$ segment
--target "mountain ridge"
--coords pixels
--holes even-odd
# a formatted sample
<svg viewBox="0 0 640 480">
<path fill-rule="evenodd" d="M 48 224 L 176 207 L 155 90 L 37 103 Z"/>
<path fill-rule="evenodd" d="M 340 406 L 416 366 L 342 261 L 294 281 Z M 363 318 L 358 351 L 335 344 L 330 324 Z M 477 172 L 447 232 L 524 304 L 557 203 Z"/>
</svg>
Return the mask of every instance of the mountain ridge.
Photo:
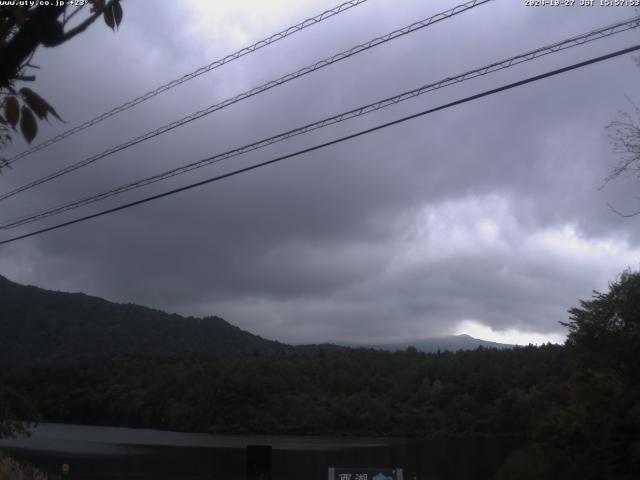
<svg viewBox="0 0 640 480">
<path fill-rule="evenodd" d="M 301 345 L 295 346 L 258 336 L 242 329 L 217 316 L 196 317 L 180 315 L 131 303 L 118 303 L 82 293 L 72 293 L 48 290 L 35 286 L 18 284 L 0 275 L 0 359 L 23 360 L 40 360 L 111 357 L 133 354 L 168 355 L 191 353 L 224 356 L 235 355 L 315 354 L 322 350 L 349 348 L 370 348 L 382 350 L 404 350 L 411 346 L 423 352 L 470 349 L 480 346 L 495 348 L 509 348 L 513 346 L 484 341 L 467 336 L 445 337 L 438 339 L 421 339 L 385 345 L 371 345 L 345 342 Z"/>
<path fill-rule="evenodd" d="M 465 334 L 447 336 L 423 338 L 385 343 L 380 343 L 336 342 L 338 345 L 356 348 L 370 348 L 378 350 L 397 351 L 405 350 L 410 347 L 414 347 L 419 351 L 429 353 L 434 353 L 438 351 L 453 351 L 474 349 L 479 347 L 504 349 L 505 348 L 513 348 L 517 345 L 500 343 L 476 338 Z"/>
<path fill-rule="evenodd" d="M 249 333 L 217 316 L 197 317 L 185 317 L 130 303 L 117 303 L 82 293 L 70 293 L 47 290 L 34 286 L 24 286 L 0 276 L 0 358 L 22 359 L 36 359 L 110 357 L 129 354 L 163 354 L 194 353 L 227 355 L 232 354 L 272 354 L 294 350 L 292 346 Z"/>
</svg>

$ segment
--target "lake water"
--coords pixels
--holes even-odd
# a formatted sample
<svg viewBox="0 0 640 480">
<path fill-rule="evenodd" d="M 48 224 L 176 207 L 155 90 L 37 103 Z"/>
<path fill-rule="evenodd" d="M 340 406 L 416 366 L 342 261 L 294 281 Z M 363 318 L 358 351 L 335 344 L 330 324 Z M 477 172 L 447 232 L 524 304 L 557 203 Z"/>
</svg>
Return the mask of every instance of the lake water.
<svg viewBox="0 0 640 480">
<path fill-rule="evenodd" d="M 509 437 L 489 438 L 483 437 L 432 439 L 367 438 L 239 435 L 216 435 L 170 432 L 154 430 L 55 424 L 40 424 L 28 438 L 8 439 L 0 440 L 0 450 L 19 460 L 30 463 L 53 476 L 59 474 L 63 463 L 70 464 L 69 480 L 136 480 L 167 479 L 196 480 L 203 479 L 238 480 L 246 478 L 246 445 L 272 445 L 273 478 L 278 480 L 293 479 L 326 480 L 328 467 L 342 467 L 403 468 L 405 480 L 461 480 L 490 479 L 509 454 L 520 442 Z"/>
</svg>

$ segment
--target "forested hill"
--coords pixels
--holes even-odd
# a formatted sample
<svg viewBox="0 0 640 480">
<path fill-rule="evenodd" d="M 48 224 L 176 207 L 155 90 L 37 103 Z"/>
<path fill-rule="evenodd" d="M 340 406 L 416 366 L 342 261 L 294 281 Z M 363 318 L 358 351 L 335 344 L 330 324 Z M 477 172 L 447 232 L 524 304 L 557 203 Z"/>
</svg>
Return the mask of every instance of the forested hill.
<svg viewBox="0 0 640 480">
<path fill-rule="evenodd" d="M 32 286 L 21 285 L 0 276 L 0 359 L 28 360 L 65 359 L 97 357 L 111 357 L 129 354 L 169 355 L 191 353 L 215 355 L 270 355 L 280 353 L 316 353 L 321 346 L 323 350 L 339 350 L 345 347 L 361 347 L 394 351 L 413 346 L 418 350 L 428 352 L 474 349 L 478 347 L 503 348 L 512 346 L 488 342 L 464 335 L 431 339 L 424 339 L 402 344 L 376 345 L 291 345 L 265 339 L 242 330 L 215 316 L 203 318 L 185 317 L 133 304 L 120 304 L 79 293 L 67 293 L 47 290 Z"/>
<path fill-rule="evenodd" d="M 215 316 L 203 318 L 184 317 L 132 304 L 120 304 L 79 293 L 66 293 L 46 290 L 32 286 L 23 286 L 0 276 L 0 359 L 37 359 L 110 357 L 132 353 L 157 354 L 197 353 L 218 355 L 241 354 L 269 354 L 292 351 L 295 347 L 262 338 L 242 330 Z"/>
</svg>

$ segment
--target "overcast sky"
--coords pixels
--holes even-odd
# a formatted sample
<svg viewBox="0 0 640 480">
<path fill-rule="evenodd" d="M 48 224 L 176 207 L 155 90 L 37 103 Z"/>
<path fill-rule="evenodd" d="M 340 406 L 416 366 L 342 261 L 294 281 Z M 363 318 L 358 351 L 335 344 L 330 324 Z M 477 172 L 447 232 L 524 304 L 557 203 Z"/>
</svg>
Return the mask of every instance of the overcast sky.
<svg viewBox="0 0 640 480">
<path fill-rule="evenodd" d="M 508 342 L 563 341 L 566 311 L 597 289 L 602 290 L 625 268 L 638 268 L 640 260 L 640 217 L 624 218 L 611 212 L 607 204 L 626 212 L 639 208 L 640 182 L 627 177 L 600 188 L 616 159 L 604 127 L 640 96 L 640 69 L 629 55 L 459 106 L 271 166 L 121 212 L 0 247 L 0 273 L 14 281 L 57 290 L 83 292 L 119 302 L 131 302 L 186 315 L 217 315 L 253 333 L 287 342 L 388 341 L 462 333 Z M 237 104 L 3 202 L 0 217 L 4 221 L 180 165 L 638 14 L 630 7 L 527 7 L 524 0 L 497 0 Z M 33 62 L 40 66 L 34 88 L 55 106 L 66 122 L 42 125 L 36 143 L 251 43 L 338 4 L 339 0 L 145 1 L 124 1 L 124 21 L 115 35 L 102 22 L 60 48 L 39 50 Z M 191 113 L 365 41 L 457 5 L 461 1 L 370 0 L 364 4 L 205 75 L 18 162 L 0 178 L 3 192 Z M 526 77 L 639 43 L 640 32 L 635 30 L 431 93 L 390 108 L 29 226 L 0 233 L 4 239 L 303 148 Z M 18 154 L 26 145 L 19 139 L 4 155 Z"/>
</svg>

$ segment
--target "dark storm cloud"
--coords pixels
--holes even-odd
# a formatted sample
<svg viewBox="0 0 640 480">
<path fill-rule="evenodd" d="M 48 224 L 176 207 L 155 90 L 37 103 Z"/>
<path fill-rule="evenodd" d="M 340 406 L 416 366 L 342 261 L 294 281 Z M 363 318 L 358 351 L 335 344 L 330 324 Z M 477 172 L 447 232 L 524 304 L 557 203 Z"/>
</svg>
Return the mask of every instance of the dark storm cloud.
<svg viewBox="0 0 640 480">
<path fill-rule="evenodd" d="M 611 214 L 606 205 L 632 206 L 637 184 L 625 181 L 598 191 L 613 158 L 604 127 L 637 91 L 638 68 L 627 57 L 481 100 L 200 189 L 6 247 L 0 252 L 0 268 L 9 278 L 50 288 L 80 291 L 189 314 L 217 314 L 256 333 L 288 341 L 403 338 L 449 333 L 467 319 L 502 329 L 557 333 L 566 310 L 627 266 L 637 266 L 638 223 Z M 112 157 L 5 203 L 9 218 L 113 186 L 309 122 L 633 15 L 632 9 L 531 9 L 518 2 L 495 2 L 241 103 Z M 38 53 L 40 88 L 72 125 L 242 46 L 228 41 L 212 25 L 210 37 L 186 4 L 166 3 L 151 11 L 145 3 L 127 5 L 126 21 L 117 35 L 96 25 L 81 41 Z M 355 44 L 436 12 L 422 2 L 371 2 L 349 13 L 200 78 L 23 161 L 2 177 L 4 191 L 20 184 Z M 362 119 L 286 142 L 215 167 L 210 167 L 127 196 L 132 199 L 295 150 L 512 81 L 632 44 L 639 34 L 631 33 L 446 89 Z M 252 40 L 298 20 L 283 13 L 281 25 L 262 25 Z M 307 6 L 310 13 L 332 6 L 332 1 Z M 54 123 L 40 138 L 65 128 Z M 231 25 L 219 28 L 232 36 Z M 440 2 L 438 10 L 456 3 Z"/>
</svg>

